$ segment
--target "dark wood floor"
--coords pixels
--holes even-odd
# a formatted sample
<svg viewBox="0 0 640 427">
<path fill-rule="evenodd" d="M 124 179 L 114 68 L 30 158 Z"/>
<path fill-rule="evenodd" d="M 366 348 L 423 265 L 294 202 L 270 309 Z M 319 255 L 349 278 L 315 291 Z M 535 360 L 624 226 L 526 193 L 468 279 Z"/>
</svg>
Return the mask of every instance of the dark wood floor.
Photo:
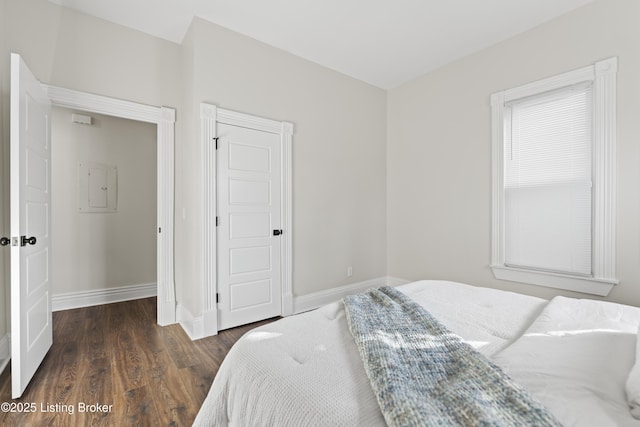
<svg viewBox="0 0 640 427">
<path fill-rule="evenodd" d="M 126 426 L 190 426 L 210 387 L 217 370 L 229 349 L 243 333 L 267 321 L 225 331 L 214 337 L 191 341 L 179 325 L 161 327 L 156 324 L 156 298 L 150 298 L 126 302 L 53 313 L 54 344 L 21 399 L 15 401 L 11 399 L 10 365 L 0 376 L 0 402 L 16 403 L 12 409 L 21 409 L 20 404 L 35 404 L 36 413 L 14 413 L 0 411 L 0 426 Z M 97 403 L 108 406 L 89 407 Z M 84 403 L 86 412 L 80 412 Z"/>
</svg>

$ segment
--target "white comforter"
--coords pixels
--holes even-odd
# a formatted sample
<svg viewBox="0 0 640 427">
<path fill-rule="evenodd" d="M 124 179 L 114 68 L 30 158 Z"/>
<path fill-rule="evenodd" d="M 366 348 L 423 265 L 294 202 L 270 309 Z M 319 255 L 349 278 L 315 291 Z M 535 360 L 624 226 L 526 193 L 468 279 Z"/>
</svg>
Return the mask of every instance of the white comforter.
<svg viewBox="0 0 640 427">
<path fill-rule="evenodd" d="M 357 349 L 349 332 L 342 303 L 336 302 L 316 310 L 291 317 L 252 330 L 236 343 L 225 359 L 194 425 L 227 426 L 385 426 L 384 421 L 366 375 Z M 519 337 L 547 302 L 542 299 L 450 282 L 424 281 L 402 286 L 398 288 L 421 304 L 447 326 L 489 357 Z"/>
<path fill-rule="evenodd" d="M 313 311 L 283 319 L 250 331 L 237 342 L 224 360 L 194 424 L 200 426 L 383 426 L 384 422 L 355 345 L 348 329 L 342 303 L 337 302 Z M 581 391 L 573 394 L 579 401 L 566 409 L 566 383 L 559 379 L 548 392 L 544 385 L 548 378 L 545 372 L 558 355 L 558 374 L 586 349 L 588 355 L 601 344 L 584 344 L 579 351 L 559 349 L 554 340 L 540 345 L 534 339 L 539 332 L 555 331 L 556 303 L 529 296 L 444 281 L 421 281 L 402 286 L 398 288 L 423 306 L 446 326 L 485 355 L 492 358 L 518 381 L 528 388 L 566 425 L 603 426 L 608 424 L 592 424 L 574 413 L 581 410 L 581 403 L 593 405 L 594 399 L 581 400 Z M 632 419 L 625 406 L 623 371 L 629 372 L 635 354 L 631 350 L 626 357 L 609 352 L 615 378 L 602 380 L 608 391 L 615 389 L 614 403 L 601 411 L 593 410 L 603 421 L 612 422 L 623 421 L 629 425 L 638 426 L 640 421 Z M 609 328 L 638 328 L 640 310 L 628 307 L 621 322 L 608 324 Z M 614 339 L 617 350 L 626 352 L 629 342 L 624 337 L 619 340 Z M 579 319 L 589 317 L 590 309 L 585 307 Z M 566 330 L 572 323 L 564 323 L 561 330 Z M 578 367 L 575 371 L 577 379 L 582 368 Z M 582 376 L 594 375 L 584 370 Z"/>
<path fill-rule="evenodd" d="M 632 417 L 627 400 L 625 384 L 635 360 L 637 333 L 640 322 L 640 308 L 604 302 L 556 297 L 547 306 L 542 313 L 516 342 L 494 357 L 494 361 L 500 366 L 518 383 L 529 391 L 567 426 L 584 426 L 607 427 L 640 426 L 640 421 Z"/>
</svg>

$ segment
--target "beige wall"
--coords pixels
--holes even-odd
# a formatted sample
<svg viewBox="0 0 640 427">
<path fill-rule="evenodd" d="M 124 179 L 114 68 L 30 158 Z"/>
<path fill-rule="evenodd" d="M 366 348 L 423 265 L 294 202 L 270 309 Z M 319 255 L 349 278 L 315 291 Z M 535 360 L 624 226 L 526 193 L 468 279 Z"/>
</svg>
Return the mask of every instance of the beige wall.
<svg viewBox="0 0 640 427">
<path fill-rule="evenodd" d="M 21 54 L 39 80 L 59 86 L 153 105 L 177 108 L 176 137 L 175 279 L 177 301 L 195 315 L 199 315 L 202 295 L 201 216 L 202 194 L 199 149 L 199 103 L 205 101 L 225 108 L 294 123 L 293 164 L 294 210 L 294 277 L 293 290 L 295 295 L 302 295 L 349 283 L 384 276 L 386 268 L 386 160 L 386 92 L 251 39 L 202 21 L 195 21 L 183 46 L 168 42 L 55 5 L 45 0 L 0 0 L 5 10 L 0 19 L 2 33 L 6 38 L 6 47 L 1 53 L 3 107 L 8 107 L 8 53 L 13 51 Z M 2 128 L 3 148 L 8 146 L 8 126 Z M 4 161 L 3 186 L 6 186 L 8 162 Z M 346 269 L 353 265 L 353 277 L 347 278 Z M 6 211 L 8 203 L 6 192 L 2 200 Z M 9 116 L 4 108 L 3 124 Z M 0 290 L 6 288 L 0 276 Z"/>
<path fill-rule="evenodd" d="M 181 96 L 180 86 L 174 83 L 179 80 L 179 65 L 180 46 L 142 33 L 55 5 L 45 0 L 4 0 L 5 10 L 3 26 L 7 36 L 7 50 L 21 54 L 37 78 L 44 82 L 60 86 L 153 105 L 178 106 Z"/>
<path fill-rule="evenodd" d="M 181 89 L 176 83 L 180 80 L 180 45 L 165 41 L 58 6 L 45 0 L 0 0 L 2 11 L 0 15 L 0 32 L 5 42 L 0 52 L 2 116 L 1 136 L 3 157 L 1 174 L 4 193 L 2 199 L 2 212 L 8 214 L 8 148 L 9 140 L 8 117 L 9 93 L 9 52 L 15 52 L 21 54 L 38 79 L 43 82 L 78 90 L 134 101 L 145 104 L 174 107 L 180 111 L 182 94 Z M 9 293 L 6 273 L 3 278 L 0 274 L 0 293 Z M 9 316 L 8 298 L 1 307 L 0 319 Z M 6 236 L 9 230 L 8 215 L 6 215 L 1 232 Z M 4 329 L 0 321 L 0 338 L 9 330 L 8 321 Z"/>
<path fill-rule="evenodd" d="M 638 48 L 640 3 L 634 0 L 600 0 L 523 34 L 446 66 L 389 92 L 388 99 L 388 275 L 409 279 L 443 278 L 548 297 L 562 293 L 550 289 L 495 280 L 490 269 L 491 179 L 491 141 L 489 97 L 492 93 L 581 67 L 611 56 L 619 56 L 617 141 L 618 183 L 618 202 L 617 265 L 620 282 L 607 299 L 640 306 L 640 143 L 640 52 Z"/>
<path fill-rule="evenodd" d="M 293 290 L 295 297 L 346 284 L 384 276 L 386 268 L 386 92 L 205 21 L 195 19 L 185 41 L 185 111 L 197 111 L 200 102 L 207 102 L 223 108 L 293 123 Z M 187 214 L 183 223 L 177 225 L 181 241 L 177 243 L 176 252 L 188 255 L 177 273 L 182 283 L 201 283 L 201 260 L 194 251 L 201 239 L 201 170 L 185 168 L 176 180 Z M 200 164 L 199 140 L 190 130 L 199 129 L 196 114 L 178 154 L 184 164 Z M 197 313 L 202 288 L 196 287 L 190 295 L 184 294 L 187 307 Z M 347 278 L 347 266 L 353 266 L 353 277 Z"/>
<path fill-rule="evenodd" d="M 92 126 L 76 124 L 71 121 L 71 110 L 54 107 L 52 117 L 52 225 L 53 295 L 64 293 L 105 289 L 123 286 L 156 283 L 156 151 L 156 125 L 95 114 L 90 114 L 93 120 Z M 78 210 L 79 192 L 79 179 L 78 166 L 79 162 L 96 162 L 117 167 L 117 211 L 112 213 L 82 213 Z"/>
<path fill-rule="evenodd" d="M 2 0 L 0 60 L 2 131 L 2 195 L 3 231 L 8 231 L 7 153 L 8 137 L 8 52 L 19 52 L 42 82 L 153 105 L 177 107 L 176 172 L 176 300 L 198 316 L 202 296 L 201 219 L 202 198 L 198 114 L 199 102 L 209 102 L 220 107 L 294 123 L 293 163 L 294 213 L 294 295 L 299 296 L 388 274 L 407 279 L 444 278 L 547 296 L 557 293 L 540 288 L 496 281 L 488 268 L 490 252 L 490 125 L 489 96 L 493 92 L 576 68 L 613 55 L 620 56 L 618 137 L 619 193 L 618 271 L 622 283 L 611 293 L 611 300 L 640 304 L 635 281 L 640 281 L 639 197 L 640 183 L 638 132 L 640 58 L 637 43 L 640 33 L 636 25 L 640 4 L 633 0 L 599 1 L 498 45 L 465 58 L 389 92 L 368 85 L 197 18 L 181 46 L 54 5 L 46 0 Z M 6 295 L 5 274 L 0 274 L 0 294 Z M 0 319 L 0 337 L 9 328 Z M 353 266 L 353 277 L 346 278 L 347 266 Z"/>
</svg>

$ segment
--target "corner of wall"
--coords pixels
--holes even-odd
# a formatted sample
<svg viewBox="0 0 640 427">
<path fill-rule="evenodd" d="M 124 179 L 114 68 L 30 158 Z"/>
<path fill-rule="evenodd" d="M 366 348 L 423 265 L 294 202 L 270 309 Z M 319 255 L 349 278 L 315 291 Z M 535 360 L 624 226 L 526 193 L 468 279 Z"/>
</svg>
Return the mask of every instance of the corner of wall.
<svg viewBox="0 0 640 427">
<path fill-rule="evenodd" d="M 6 334 L 0 338 L 0 374 L 3 372 L 9 361 L 11 356 L 11 348 L 10 335 Z"/>
</svg>

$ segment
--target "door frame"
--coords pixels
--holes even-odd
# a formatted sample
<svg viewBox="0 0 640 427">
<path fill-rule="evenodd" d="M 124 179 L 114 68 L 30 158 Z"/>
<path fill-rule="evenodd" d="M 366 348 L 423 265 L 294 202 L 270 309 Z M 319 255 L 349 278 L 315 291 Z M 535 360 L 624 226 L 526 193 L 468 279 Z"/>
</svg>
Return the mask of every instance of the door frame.
<svg viewBox="0 0 640 427">
<path fill-rule="evenodd" d="M 154 124 L 157 124 L 157 224 L 158 228 L 157 241 L 157 323 L 162 326 L 176 323 L 175 283 L 174 278 L 174 172 L 175 118 L 175 109 L 168 107 L 157 107 L 64 88 L 50 85 L 42 84 L 50 99 L 53 106 L 62 107 Z"/>
<path fill-rule="evenodd" d="M 215 144 L 217 133 L 216 123 L 223 123 L 276 134 L 280 136 L 281 154 L 281 222 L 284 232 L 281 236 L 281 280 L 282 316 L 293 315 L 292 268 L 292 147 L 293 124 L 289 122 L 272 120 L 234 111 L 223 109 L 211 104 L 200 103 L 200 134 L 203 166 L 203 238 L 202 243 L 203 265 L 203 304 L 202 309 L 203 317 L 203 337 L 216 335 L 218 331 L 218 315 L 216 299 L 217 287 L 217 254 L 216 250 L 217 232 L 215 220 L 217 213 L 217 156 Z"/>
</svg>

